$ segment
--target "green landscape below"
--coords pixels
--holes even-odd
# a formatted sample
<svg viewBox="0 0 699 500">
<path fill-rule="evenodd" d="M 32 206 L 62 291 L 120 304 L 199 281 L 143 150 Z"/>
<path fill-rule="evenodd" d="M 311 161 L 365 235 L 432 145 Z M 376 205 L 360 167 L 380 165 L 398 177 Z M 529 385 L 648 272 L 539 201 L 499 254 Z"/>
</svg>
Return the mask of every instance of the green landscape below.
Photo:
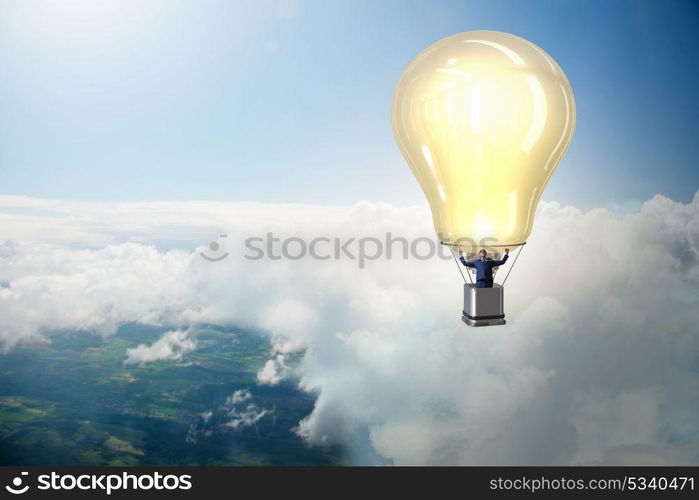
<svg viewBox="0 0 699 500">
<path fill-rule="evenodd" d="M 126 350 L 158 339 L 167 329 L 128 323 L 114 335 L 103 337 L 83 332 L 61 332 L 50 335 L 51 342 L 13 350 L 0 356 L 0 465 L 43 466 L 89 466 L 338 465 L 343 462 L 343 451 L 337 447 L 308 447 L 294 431 L 300 421 L 312 411 L 316 396 L 299 390 L 293 381 L 273 385 L 258 385 L 256 374 L 269 358 L 271 349 L 268 337 L 255 332 L 211 326 L 192 328 L 189 338 L 196 340 L 197 347 L 179 360 L 157 361 L 145 364 L 125 365 Z M 251 409 L 257 417 L 239 425 L 231 425 L 232 418 Z M 232 408 L 229 397 L 237 390 L 248 398 Z"/>
</svg>

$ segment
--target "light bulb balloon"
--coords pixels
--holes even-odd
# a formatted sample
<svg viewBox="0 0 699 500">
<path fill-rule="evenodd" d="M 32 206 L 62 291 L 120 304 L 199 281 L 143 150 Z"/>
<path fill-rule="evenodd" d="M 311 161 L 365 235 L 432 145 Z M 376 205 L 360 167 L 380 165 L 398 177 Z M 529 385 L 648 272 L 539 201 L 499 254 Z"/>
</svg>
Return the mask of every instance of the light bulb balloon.
<svg viewBox="0 0 699 500">
<path fill-rule="evenodd" d="M 394 92 L 392 108 L 393 131 L 398 146 L 427 197 L 432 212 L 434 225 L 441 242 L 472 253 L 479 247 L 513 247 L 524 244 L 531 232 L 535 211 L 543 190 L 571 142 L 575 126 L 575 102 L 570 84 L 558 64 L 539 47 L 520 37 L 497 31 L 471 31 L 450 36 L 431 45 L 415 57 L 402 74 Z"/>
</svg>

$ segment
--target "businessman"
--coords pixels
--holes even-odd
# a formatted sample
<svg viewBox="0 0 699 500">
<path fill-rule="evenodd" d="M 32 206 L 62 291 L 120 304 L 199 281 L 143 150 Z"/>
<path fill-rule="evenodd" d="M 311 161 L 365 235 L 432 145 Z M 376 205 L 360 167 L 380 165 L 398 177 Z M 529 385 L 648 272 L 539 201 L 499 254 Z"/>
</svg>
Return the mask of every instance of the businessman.
<svg viewBox="0 0 699 500">
<path fill-rule="evenodd" d="M 478 254 L 478 259 L 470 262 L 465 260 L 461 251 L 459 251 L 460 256 L 460 260 L 465 266 L 469 267 L 476 268 L 477 272 L 476 288 L 486 288 L 493 287 L 493 268 L 504 264 L 507 260 L 509 256 L 509 248 L 506 248 L 504 257 L 501 260 L 497 261 L 487 258 L 487 253 L 485 249 L 481 249 Z"/>
</svg>

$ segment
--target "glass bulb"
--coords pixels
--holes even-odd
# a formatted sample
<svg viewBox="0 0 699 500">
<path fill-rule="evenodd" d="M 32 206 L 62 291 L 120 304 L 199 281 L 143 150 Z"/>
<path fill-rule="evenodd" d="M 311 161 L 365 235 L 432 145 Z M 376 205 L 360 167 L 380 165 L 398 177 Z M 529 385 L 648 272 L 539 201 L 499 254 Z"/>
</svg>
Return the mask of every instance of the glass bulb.
<svg viewBox="0 0 699 500">
<path fill-rule="evenodd" d="M 459 247 L 470 252 L 479 247 L 517 246 L 525 243 L 532 229 L 534 214 L 543 190 L 571 142 L 575 126 L 575 103 L 571 87 L 564 73 L 554 60 L 540 48 L 525 39 L 507 33 L 492 31 L 471 31 L 450 36 L 433 44 L 419 54 L 403 72 L 393 95 L 392 116 L 394 136 L 399 148 L 426 195 L 432 212 L 434 225 L 442 243 Z"/>
</svg>

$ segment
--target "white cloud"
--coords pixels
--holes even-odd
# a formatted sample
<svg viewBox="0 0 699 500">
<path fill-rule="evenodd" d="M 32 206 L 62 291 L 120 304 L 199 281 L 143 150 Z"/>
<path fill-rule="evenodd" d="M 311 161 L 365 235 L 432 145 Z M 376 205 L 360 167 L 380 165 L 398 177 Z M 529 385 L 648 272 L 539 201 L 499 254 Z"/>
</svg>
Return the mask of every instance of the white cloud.
<svg viewBox="0 0 699 500">
<path fill-rule="evenodd" d="M 213 409 L 201 413 L 198 420 L 190 425 L 187 433 L 186 440 L 193 443 L 197 442 L 201 436 L 208 437 L 219 431 L 241 431 L 250 427 L 257 428 L 257 423 L 267 416 L 273 416 L 273 410 L 259 407 L 253 400 L 251 392 L 247 389 L 239 389 L 225 399 L 224 403 Z"/>
<path fill-rule="evenodd" d="M 289 368 L 286 364 L 286 360 L 284 354 L 277 354 L 273 359 L 269 359 L 261 369 L 257 372 L 257 380 L 260 385 L 276 385 L 286 378 L 288 378 L 291 372 Z"/>
<path fill-rule="evenodd" d="M 234 406 L 240 403 L 250 400 L 252 396 L 249 390 L 245 389 L 240 389 L 242 390 L 237 390 L 230 396 L 226 399 L 225 405 L 230 406 Z"/>
<path fill-rule="evenodd" d="M 252 395 L 249 390 L 237 390 L 227 399 L 224 407 L 226 411 L 226 421 L 221 425 L 237 430 L 247 427 L 255 426 L 263 417 L 271 413 L 270 410 L 259 408 L 256 404 L 252 402 Z"/>
<path fill-rule="evenodd" d="M 144 344 L 141 344 L 134 348 L 127 349 L 126 354 L 125 365 L 134 364 L 143 364 L 155 361 L 172 360 L 181 360 L 185 353 L 196 349 L 196 342 L 188 338 L 189 332 L 181 330 L 176 330 L 167 332 L 149 346 Z"/>
<path fill-rule="evenodd" d="M 699 252 L 699 196 L 687 205 L 657 196 L 629 214 L 615 214 L 601 208 L 586 212 L 552 203 L 540 204 L 534 231 L 506 286 L 507 327 L 469 329 L 460 322 L 462 280 L 452 261 L 401 259 L 368 261 L 363 271 L 351 260 L 246 260 L 242 237 L 250 235 L 354 237 L 392 235 L 412 238 L 433 234 L 427 207 L 396 208 L 385 204 L 361 203 L 349 208 L 239 203 L 200 203 L 106 204 L 0 197 L 1 238 L 15 241 L 0 247 L 0 337 L 5 347 L 49 338 L 51 329 L 68 328 L 109 334 L 122 322 L 133 321 L 183 328 L 200 321 L 268 330 L 273 346 L 269 361 L 258 373 L 259 383 L 279 383 L 283 377 L 298 376 L 302 387 L 319 393 L 314 410 L 297 429 L 310 444 L 343 443 L 356 463 L 451 464 L 699 463 Z M 215 264 L 198 256 L 218 234 L 229 234 L 221 243 L 229 258 Z M 265 410 L 237 405 L 235 410 L 241 426 Z M 285 356 L 304 351 L 300 367 L 288 370 Z"/>
<path fill-rule="evenodd" d="M 255 426 L 261 419 L 269 413 L 269 411 L 265 409 L 259 409 L 254 403 L 250 403 L 243 409 L 233 409 L 228 415 L 230 419 L 224 425 L 233 429 L 238 430 L 247 427 Z"/>
</svg>

